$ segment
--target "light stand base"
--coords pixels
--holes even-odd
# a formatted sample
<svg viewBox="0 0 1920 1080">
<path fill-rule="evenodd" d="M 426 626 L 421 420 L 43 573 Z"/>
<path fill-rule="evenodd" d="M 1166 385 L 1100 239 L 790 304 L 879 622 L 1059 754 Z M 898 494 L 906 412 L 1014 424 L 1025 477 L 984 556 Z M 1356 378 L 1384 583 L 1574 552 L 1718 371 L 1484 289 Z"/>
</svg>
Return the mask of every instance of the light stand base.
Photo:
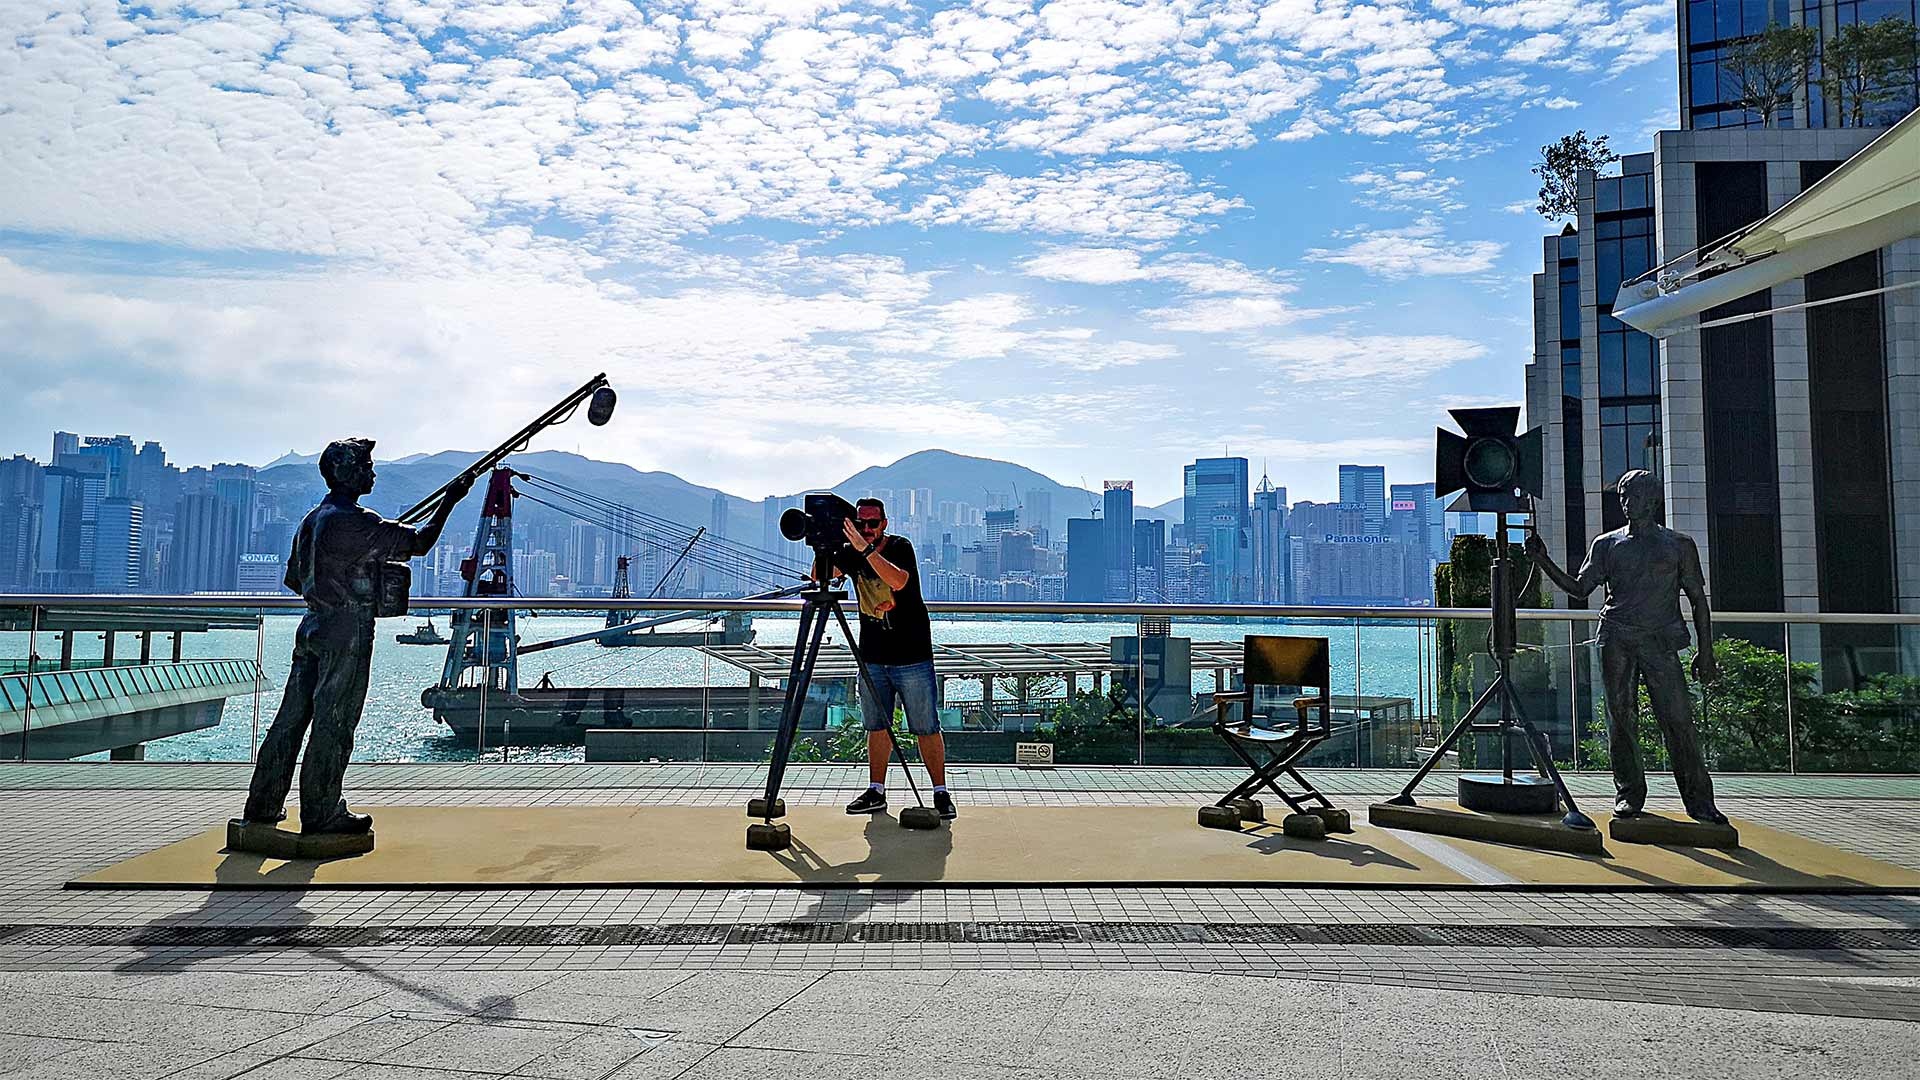
<svg viewBox="0 0 1920 1080">
<path fill-rule="evenodd" d="M 786 850 L 791 847 L 792 840 L 790 827 L 784 823 L 767 824 L 766 823 L 749 824 L 747 830 L 746 845 L 749 850 L 770 851 Z"/>
<path fill-rule="evenodd" d="M 1603 836 L 1589 824 L 1585 828 L 1573 827 L 1558 817 L 1498 815 L 1432 807 L 1375 803 L 1369 809 L 1369 821 L 1373 826 L 1579 854 L 1605 854 Z"/>
<path fill-rule="evenodd" d="M 1463 809 L 1488 813 L 1519 814 L 1547 814 L 1555 812 L 1559 804 L 1558 789 L 1548 777 L 1533 775 L 1506 777 L 1499 774 L 1462 774 L 1457 781 L 1458 802 Z"/>
<path fill-rule="evenodd" d="M 899 814 L 899 822 L 902 828 L 922 830 L 937 829 L 942 825 L 942 819 L 938 810 L 932 807 L 922 806 L 904 807 Z"/>
</svg>

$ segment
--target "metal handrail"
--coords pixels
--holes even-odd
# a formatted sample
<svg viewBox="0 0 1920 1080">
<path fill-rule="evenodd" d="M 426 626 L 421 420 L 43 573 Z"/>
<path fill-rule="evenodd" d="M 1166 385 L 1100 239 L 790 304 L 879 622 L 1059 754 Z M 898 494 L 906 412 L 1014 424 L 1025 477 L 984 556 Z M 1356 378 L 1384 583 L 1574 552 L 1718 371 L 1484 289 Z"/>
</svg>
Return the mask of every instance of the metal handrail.
<svg viewBox="0 0 1920 1080">
<path fill-rule="evenodd" d="M 1153 604 L 1048 602 L 927 601 L 931 614 L 1068 615 L 1127 620 L 1142 616 L 1219 617 L 1255 620 L 1292 619 L 1378 620 L 1423 622 L 1439 619 L 1489 619 L 1486 608 L 1383 607 L 1233 604 Z M 674 611 L 770 613 L 798 613 L 799 600 L 744 600 L 676 598 L 452 597 L 414 597 L 409 604 L 416 611 L 486 610 L 549 611 Z M 43 608 L 85 610 L 154 608 L 158 609 L 304 612 L 306 603 L 296 596 L 193 595 L 154 595 L 0 594 L 0 608 Z M 1778 623 L 1834 625 L 1920 625 L 1919 613 L 1714 612 L 1716 623 Z M 1522 609 L 1517 614 L 1522 621 L 1591 622 L 1600 618 L 1597 609 Z"/>
</svg>

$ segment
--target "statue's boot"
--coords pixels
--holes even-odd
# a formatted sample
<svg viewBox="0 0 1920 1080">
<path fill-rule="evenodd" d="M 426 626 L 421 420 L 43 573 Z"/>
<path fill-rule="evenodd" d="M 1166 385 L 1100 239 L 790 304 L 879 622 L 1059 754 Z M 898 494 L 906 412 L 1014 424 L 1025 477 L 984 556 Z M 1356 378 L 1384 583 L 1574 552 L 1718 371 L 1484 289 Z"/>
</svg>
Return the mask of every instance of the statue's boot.
<svg viewBox="0 0 1920 1080">
<path fill-rule="evenodd" d="M 343 799 L 336 807 L 334 813 L 319 823 L 309 824 L 303 821 L 302 828 L 303 834 L 325 833 L 342 834 L 362 834 L 371 831 L 374 822 L 370 815 L 350 812 Z"/>
<path fill-rule="evenodd" d="M 1690 808 L 1686 811 L 1692 819 L 1708 824 L 1719 825 L 1729 824 L 1727 817 L 1711 804 L 1699 809 Z"/>
<path fill-rule="evenodd" d="M 248 822 L 272 825 L 284 821 L 287 815 L 284 808 L 267 811 L 259 811 L 250 804 L 243 813 L 243 819 Z"/>
</svg>

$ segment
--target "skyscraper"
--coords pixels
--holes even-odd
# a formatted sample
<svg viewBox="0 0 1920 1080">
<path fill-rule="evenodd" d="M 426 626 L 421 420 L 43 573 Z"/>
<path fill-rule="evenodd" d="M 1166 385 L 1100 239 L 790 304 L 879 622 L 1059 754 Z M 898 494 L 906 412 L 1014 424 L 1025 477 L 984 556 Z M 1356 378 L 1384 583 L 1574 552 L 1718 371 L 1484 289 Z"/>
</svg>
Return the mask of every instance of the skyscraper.
<svg viewBox="0 0 1920 1080">
<path fill-rule="evenodd" d="M 1103 549 L 1104 599 L 1110 602 L 1134 601 L 1133 502 L 1133 480 L 1109 480 L 1104 485 Z"/>
<path fill-rule="evenodd" d="M 1200 458 L 1184 469 L 1183 516 L 1189 548 L 1202 553 L 1202 565 L 1208 566 L 1207 595 L 1190 596 L 1192 602 L 1234 603 L 1246 601 L 1253 593 L 1248 461 L 1241 457 Z"/>
<path fill-rule="evenodd" d="M 97 516 L 92 581 L 93 591 L 103 593 L 123 593 L 137 591 L 141 585 L 143 562 L 143 507 L 139 501 L 123 497 L 111 497 L 101 502 Z"/>
<path fill-rule="evenodd" d="M 1082 603 L 1100 602 L 1104 598 L 1105 590 L 1103 521 L 1091 518 L 1070 518 L 1067 522 L 1068 545 L 1066 598 L 1069 602 Z"/>
<path fill-rule="evenodd" d="M 1134 594 L 1136 599 L 1154 603 L 1167 602 L 1164 583 L 1164 566 L 1166 527 L 1163 519 L 1135 519 L 1133 532 Z"/>
<path fill-rule="evenodd" d="M 1043 547 L 1047 545 L 1050 533 L 1052 517 L 1051 492 L 1038 489 L 1030 489 L 1024 493 L 1021 511 L 1022 524 L 1035 535 L 1036 543 Z"/>
<path fill-rule="evenodd" d="M 1386 534 L 1387 514 L 1387 490 L 1384 467 L 1375 465 L 1343 465 L 1339 466 L 1339 502 L 1361 506 L 1362 512 L 1362 536 L 1382 536 Z"/>
<path fill-rule="evenodd" d="M 1287 569 L 1288 557 L 1287 534 L 1287 492 L 1285 487 L 1274 487 L 1264 474 L 1254 494 L 1251 518 L 1253 578 L 1252 602 L 1273 604 L 1287 602 Z"/>
<path fill-rule="evenodd" d="M 166 580 L 169 590 L 183 593 L 204 592 L 231 592 L 236 588 L 243 517 L 239 506 L 209 487 L 182 497 L 176 510 L 173 540 L 169 550 Z"/>
<path fill-rule="evenodd" d="M 38 549 L 35 575 L 39 590 L 52 593 L 84 592 L 91 586 L 91 574 L 81 560 L 82 517 L 85 494 L 81 474 L 71 469 L 54 466 L 43 469 L 40 504 Z"/>
<path fill-rule="evenodd" d="M 40 502 L 44 470 L 38 462 L 21 454 L 0 461 L 0 591 L 21 593 L 37 591 L 34 577 L 38 553 Z"/>
</svg>

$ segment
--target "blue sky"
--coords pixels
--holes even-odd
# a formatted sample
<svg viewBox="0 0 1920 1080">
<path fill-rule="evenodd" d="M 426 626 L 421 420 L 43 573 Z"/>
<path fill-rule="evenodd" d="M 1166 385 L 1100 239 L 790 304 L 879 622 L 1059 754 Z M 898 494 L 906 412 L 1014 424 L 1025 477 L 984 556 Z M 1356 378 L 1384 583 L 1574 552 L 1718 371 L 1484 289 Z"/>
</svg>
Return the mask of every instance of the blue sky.
<svg viewBox="0 0 1920 1080">
<path fill-rule="evenodd" d="M 45 455 L 51 428 L 159 439 L 178 462 L 261 461 L 353 432 L 377 438 L 382 456 L 489 445 L 588 375 L 606 369 L 624 396 L 610 427 L 567 426 L 541 444 L 660 469 L 750 497 L 814 486 L 928 446 L 1016 460 L 1070 483 L 1133 478 L 1145 504 L 1177 495 L 1182 463 L 1229 448 L 1307 499 L 1331 496 L 1338 462 L 1386 463 L 1395 482 L 1430 479 L 1431 430 L 1447 406 L 1519 401 L 1543 221 L 1532 212 L 1538 146 L 1578 127 L 1638 150 L 1675 115 L 1672 4 L 1575 0 L 1274 0 L 984 0 L 968 3 L 335 0 L 142 5 L 0 0 L 0 376 L 0 452 Z"/>
</svg>

